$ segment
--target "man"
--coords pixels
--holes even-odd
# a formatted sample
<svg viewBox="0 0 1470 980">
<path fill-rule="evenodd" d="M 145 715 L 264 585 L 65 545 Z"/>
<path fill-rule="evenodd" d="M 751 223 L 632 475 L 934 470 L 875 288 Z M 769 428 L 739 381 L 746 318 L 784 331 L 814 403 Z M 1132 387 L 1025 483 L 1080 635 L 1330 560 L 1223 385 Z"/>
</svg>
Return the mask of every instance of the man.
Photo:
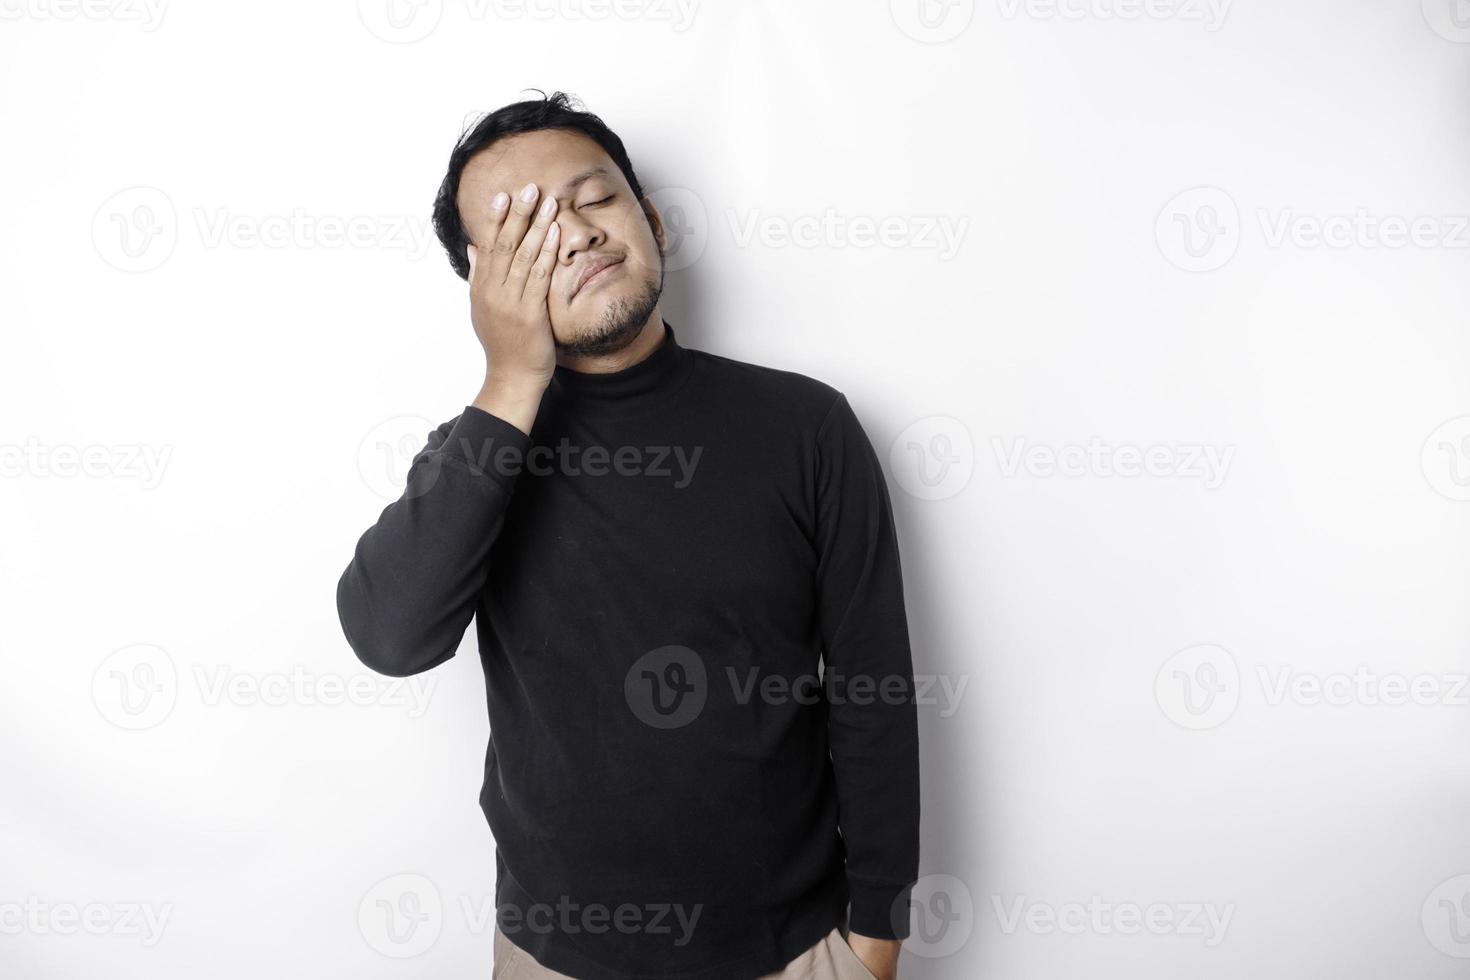
<svg viewBox="0 0 1470 980">
<path fill-rule="evenodd" d="M 363 536 L 337 590 L 346 638 L 365 665 L 393 677 L 418 673 L 449 659 L 475 618 L 492 728 L 481 801 L 497 845 L 496 978 L 719 980 L 894 977 L 918 860 L 918 765 L 913 680 L 894 526 L 880 464 L 843 395 L 800 375 L 737 362 L 683 347 L 660 311 L 666 227 L 641 187 L 619 137 L 559 93 L 497 110 L 460 138 L 435 204 L 435 228 L 457 273 L 469 281 L 472 324 L 487 357 L 484 385 L 462 414 L 433 433 L 411 468 L 406 491 Z"/>
</svg>

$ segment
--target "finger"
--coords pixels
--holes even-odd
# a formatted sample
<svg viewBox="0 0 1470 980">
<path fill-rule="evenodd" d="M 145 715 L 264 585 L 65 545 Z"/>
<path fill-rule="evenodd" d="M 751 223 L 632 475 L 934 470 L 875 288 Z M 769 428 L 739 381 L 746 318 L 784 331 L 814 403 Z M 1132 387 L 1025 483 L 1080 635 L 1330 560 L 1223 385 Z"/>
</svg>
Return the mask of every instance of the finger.
<svg viewBox="0 0 1470 980">
<path fill-rule="evenodd" d="M 547 231 L 543 245 L 530 271 L 523 297 L 533 299 L 539 302 L 544 302 L 547 295 L 559 252 L 560 230 L 559 222 L 553 221 Z"/>
<path fill-rule="evenodd" d="M 475 245 L 471 244 L 467 246 L 466 255 L 469 266 L 469 272 L 467 278 L 472 285 L 474 281 L 478 250 Z"/>
<path fill-rule="evenodd" d="M 502 283 L 506 280 L 511 263 L 530 223 L 539 191 L 535 183 L 526 185 L 515 197 L 495 238 L 491 271 L 493 280 Z"/>
<path fill-rule="evenodd" d="M 479 241 L 475 243 L 477 248 L 493 246 L 501 228 L 506 214 L 510 199 L 510 195 L 502 191 L 497 193 L 491 201 L 489 219 L 487 224 L 479 236 Z"/>
<path fill-rule="evenodd" d="M 519 285 L 518 293 L 525 290 L 528 277 L 544 246 L 547 233 L 557 209 L 557 200 L 553 197 L 547 196 L 537 211 L 536 216 L 515 254 L 507 281 L 508 285 Z"/>
</svg>

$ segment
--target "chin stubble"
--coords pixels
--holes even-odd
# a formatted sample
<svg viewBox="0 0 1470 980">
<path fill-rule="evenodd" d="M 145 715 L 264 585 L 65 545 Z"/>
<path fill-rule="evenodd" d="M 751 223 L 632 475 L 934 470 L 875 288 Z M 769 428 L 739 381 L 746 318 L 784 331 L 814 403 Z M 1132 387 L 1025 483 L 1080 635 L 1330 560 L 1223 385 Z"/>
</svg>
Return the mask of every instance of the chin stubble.
<svg viewBox="0 0 1470 980">
<path fill-rule="evenodd" d="M 577 357 L 592 357 L 603 356 L 620 351 L 629 345 L 637 338 L 660 299 L 664 277 L 664 260 L 661 254 L 658 280 L 646 279 L 638 295 L 631 300 L 620 297 L 608 304 L 598 322 L 568 343 L 556 342 L 557 349 L 564 354 Z"/>
</svg>

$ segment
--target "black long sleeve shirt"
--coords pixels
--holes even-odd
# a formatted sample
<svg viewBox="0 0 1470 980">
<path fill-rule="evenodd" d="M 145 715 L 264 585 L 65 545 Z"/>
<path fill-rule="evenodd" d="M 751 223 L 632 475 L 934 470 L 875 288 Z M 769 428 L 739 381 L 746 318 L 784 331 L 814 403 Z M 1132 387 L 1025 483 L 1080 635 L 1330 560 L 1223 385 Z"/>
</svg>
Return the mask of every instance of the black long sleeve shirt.
<svg viewBox="0 0 1470 980">
<path fill-rule="evenodd" d="M 881 465 L 843 395 L 816 380 L 684 348 L 666 324 L 664 341 L 648 358 L 618 373 L 589 376 L 558 367 L 530 436 L 474 406 L 434 432 L 412 465 L 405 492 L 362 537 L 336 596 L 344 631 L 358 658 L 376 671 L 400 677 L 427 670 L 453 656 L 473 616 L 486 680 L 491 732 L 481 803 L 497 845 L 497 918 L 509 938 L 550 969 L 588 980 L 750 978 L 779 969 L 838 925 L 849 904 L 853 932 L 898 939 L 907 935 L 907 896 L 918 866 L 918 758 L 912 670 L 895 531 Z"/>
</svg>

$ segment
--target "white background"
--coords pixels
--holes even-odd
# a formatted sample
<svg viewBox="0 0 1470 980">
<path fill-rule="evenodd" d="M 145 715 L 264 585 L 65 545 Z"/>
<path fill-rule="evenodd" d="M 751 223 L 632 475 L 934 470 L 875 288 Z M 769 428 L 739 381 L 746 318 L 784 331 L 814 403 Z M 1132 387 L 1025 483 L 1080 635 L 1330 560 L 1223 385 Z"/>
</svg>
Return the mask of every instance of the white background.
<svg viewBox="0 0 1470 980">
<path fill-rule="evenodd" d="M 1011 0 L 869 3 L 482 2 L 338 3 L 0 0 L 0 466 L 0 737 L 0 975 L 21 978 L 489 977 L 493 848 L 476 801 L 488 728 L 474 649 L 400 689 L 360 668 L 338 631 L 333 588 L 358 536 L 401 485 L 407 455 L 475 394 L 480 363 L 463 293 L 427 228 L 430 201 L 461 125 L 535 86 L 573 91 L 623 135 L 642 178 L 681 231 L 664 307 L 686 345 L 819 376 L 847 393 L 889 468 L 904 557 L 916 669 L 962 692 L 923 709 L 925 920 L 901 967 L 904 978 L 1450 978 L 1470 966 L 1470 564 L 1470 229 L 1470 5 L 1448 1 Z"/>
</svg>

